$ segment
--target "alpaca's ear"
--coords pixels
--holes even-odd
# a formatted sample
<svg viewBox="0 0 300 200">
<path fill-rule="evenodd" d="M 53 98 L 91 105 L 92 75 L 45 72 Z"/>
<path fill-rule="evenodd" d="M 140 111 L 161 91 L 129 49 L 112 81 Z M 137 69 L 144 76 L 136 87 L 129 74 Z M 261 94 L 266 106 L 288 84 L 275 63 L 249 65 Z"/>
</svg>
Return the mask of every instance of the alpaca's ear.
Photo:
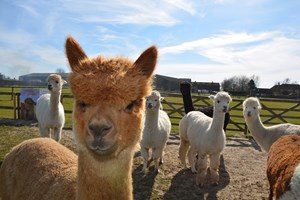
<svg viewBox="0 0 300 200">
<path fill-rule="evenodd" d="M 164 99 L 164 97 L 160 97 L 160 98 L 161 103 Z"/>
<path fill-rule="evenodd" d="M 214 101 L 215 97 L 214 95 L 209 95 L 208 98 L 213 101 Z"/>
<path fill-rule="evenodd" d="M 87 56 L 83 50 L 80 46 L 75 40 L 72 36 L 68 36 L 68 37 L 66 41 L 65 47 L 66 49 L 66 53 L 70 66 L 73 72 L 75 70 L 76 72 L 76 67 L 79 65 L 80 61 L 86 58 L 87 58 Z"/>
<path fill-rule="evenodd" d="M 134 65 L 135 68 L 139 68 L 139 69 L 147 78 L 151 76 L 155 68 L 157 60 L 157 49 L 155 46 L 151 46 L 143 52 L 135 62 Z"/>
<path fill-rule="evenodd" d="M 262 108 L 261 104 L 259 103 L 257 107 L 258 110 L 261 110 Z"/>
<path fill-rule="evenodd" d="M 67 81 L 62 79 L 63 86 L 65 84 L 67 84 Z"/>
</svg>

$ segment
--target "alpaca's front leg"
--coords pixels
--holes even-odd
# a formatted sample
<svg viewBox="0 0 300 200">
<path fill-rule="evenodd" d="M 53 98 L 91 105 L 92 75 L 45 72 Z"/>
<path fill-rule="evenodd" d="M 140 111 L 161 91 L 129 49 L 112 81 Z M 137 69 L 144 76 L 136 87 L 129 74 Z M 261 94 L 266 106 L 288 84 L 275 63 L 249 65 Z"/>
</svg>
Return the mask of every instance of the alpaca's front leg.
<svg viewBox="0 0 300 200">
<path fill-rule="evenodd" d="M 153 148 L 152 156 L 154 161 L 155 169 L 156 172 L 159 172 L 159 164 L 160 160 L 163 156 L 163 149 L 159 148 L 155 148 L 154 150 Z"/>
<path fill-rule="evenodd" d="M 189 163 L 191 167 L 191 171 L 194 173 L 197 173 L 196 167 L 195 164 L 196 166 L 195 160 L 196 162 L 196 156 L 197 152 L 195 148 L 191 146 L 188 151 L 188 157 Z"/>
<path fill-rule="evenodd" d="M 61 128 L 55 127 L 53 130 L 53 139 L 57 141 L 58 143 L 60 141 L 61 137 L 62 126 Z"/>
<path fill-rule="evenodd" d="M 219 172 L 220 158 L 220 154 L 218 153 L 216 154 L 214 154 L 210 155 L 210 168 L 211 180 L 211 184 L 214 185 L 218 185 L 219 181 Z"/>
<path fill-rule="evenodd" d="M 144 160 L 143 165 L 143 170 L 142 168 L 141 173 L 145 173 L 148 163 L 149 157 L 149 149 L 147 148 L 141 147 L 141 154 Z"/>
<path fill-rule="evenodd" d="M 43 128 L 40 124 L 39 126 L 41 137 L 50 137 L 50 128 L 44 127 Z"/>
<path fill-rule="evenodd" d="M 196 184 L 201 187 L 204 185 L 205 178 L 207 173 L 207 155 L 202 155 L 198 154 L 197 167 L 197 173 L 196 180 Z"/>
</svg>

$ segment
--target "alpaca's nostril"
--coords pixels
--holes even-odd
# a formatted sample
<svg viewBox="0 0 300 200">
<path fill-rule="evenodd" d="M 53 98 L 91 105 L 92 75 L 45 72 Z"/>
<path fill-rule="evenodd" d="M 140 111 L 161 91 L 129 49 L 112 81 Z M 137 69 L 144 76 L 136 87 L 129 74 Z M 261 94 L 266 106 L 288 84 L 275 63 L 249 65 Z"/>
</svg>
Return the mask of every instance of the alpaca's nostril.
<svg viewBox="0 0 300 200">
<path fill-rule="evenodd" d="M 110 131 L 112 128 L 112 126 L 110 125 L 105 125 L 93 124 L 89 124 L 89 128 L 90 132 L 95 138 L 100 139 L 110 132 Z"/>
</svg>

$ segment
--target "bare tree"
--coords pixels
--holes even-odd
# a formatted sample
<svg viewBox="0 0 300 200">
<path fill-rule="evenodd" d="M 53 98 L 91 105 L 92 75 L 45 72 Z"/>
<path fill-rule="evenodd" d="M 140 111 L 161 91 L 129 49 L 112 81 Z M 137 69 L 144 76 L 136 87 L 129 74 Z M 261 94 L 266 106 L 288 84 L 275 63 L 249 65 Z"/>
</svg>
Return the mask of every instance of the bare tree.
<svg viewBox="0 0 300 200">
<path fill-rule="evenodd" d="M 278 81 L 274 84 L 276 85 L 287 84 L 298 84 L 297 81 L 291 81 L 291 79 L 290 78 L 286 78 L 282 81 Z"/>
<path fill-rule="evenodd" d="M 251 86 L 255 85 L 253 86 L 257 87 L 259 83 L 259 77 L 255 75 L 253 75 L 250 77 L 248 77 L 244 75 L 239 75 L 241 76 L 234 76 L 230 78 L 223 80 L 223 82 L 221 84 L 222 89 L 226 91 L 239 92 L 249 92 L 249 83 L 252 79 L 253 83 Z"/>
<path fill-rule="evenodd" d="M 56 73 L 60 74 L 65 73 L 65 70 L 62 68 L 57 68 L 56 71 Z"/>
</svg>

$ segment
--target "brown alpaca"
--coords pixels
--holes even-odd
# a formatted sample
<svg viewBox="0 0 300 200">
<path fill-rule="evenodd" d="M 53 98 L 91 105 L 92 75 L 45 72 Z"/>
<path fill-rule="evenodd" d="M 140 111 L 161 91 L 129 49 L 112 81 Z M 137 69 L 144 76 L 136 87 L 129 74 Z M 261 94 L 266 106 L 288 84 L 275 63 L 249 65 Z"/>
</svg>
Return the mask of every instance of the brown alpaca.
<svg viewBox="0 0 300 200">
<path fill-rule="evenodd" d="M 66 182 L 61 193 L 57 192 L 51 196 L 47 191 L 47 199 L 97 199 L 132 199 L 132 184 L 131 169 L 133 156 L 136 146 L 140 139 L 144 118 L 144 97 L 150 95 L 152 88 L 152 74 L 156 64 L 157 56 L 156 47 L 152 46 L 142 53 L 134 63 L 124 58 L 116 58 L 108 59 L 101 57 L 89 59 L 75 40 L 70 35 L 66 42 L 66 52 L 72 71 L 69 81 L 75 100 L 73 114 L 75 138 L 78 146 L 78 163 L 75 155 L 66 152 L 66 148 L 59 144 L 46 138 L 32 139 L 29 146 L 27 141 L 14 148 L 5 159 L 0 170 L 0 200 L 15 198 L 16 199 L 44 199 L 45 187 L 49 190 L 53 187 Z M 16 194 L 15 183 L 20 190 L 23 186 L 27 191 Z M 48 179 L 40 182 L 36 174 Z M 30 151 L 36 151 L 28 155 L 26 147 L 30 146 Z M 60 158 L 53 162 L 52 155 L 55 155 Z M 50 151 L 46 151 L 48 147 L 52 147 Z M 50 171 L 52 167 L 57 172 Z M 34 187 L 24 187 L 32 184 Z M 32 169 L 31 165 L 38 166 Z"/>
<path fill-rule="evenodd" d="M 273 143 L 268 153 L 267 166 L 267 175 L 270 187 L 269 199 L 271 200 L 273 199 L 290 200 L 294 200 L 299 199 L 300 191 L 300 136 L 291 132 L 290 135 L 283 135 Z"/>
</svg>

